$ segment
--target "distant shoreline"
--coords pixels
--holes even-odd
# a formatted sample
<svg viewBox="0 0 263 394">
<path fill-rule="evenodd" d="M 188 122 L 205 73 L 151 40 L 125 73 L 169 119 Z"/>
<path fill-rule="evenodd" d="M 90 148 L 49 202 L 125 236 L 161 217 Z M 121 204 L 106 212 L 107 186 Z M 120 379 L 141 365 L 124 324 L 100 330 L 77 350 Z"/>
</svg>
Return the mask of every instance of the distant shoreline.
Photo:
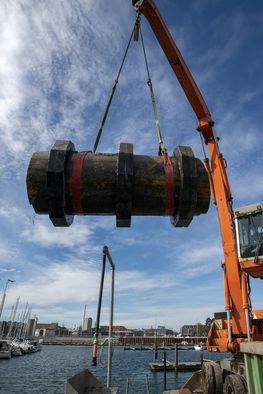
<svg viewBox="0 0 263 394">
<path fill-rule="evenodd" d="M 119 346 L 143 346 L 152 345 L 156 343 L 160 346 L 173 346 L 176 344 L 181 345 L 182 340 L 186 340 L 184 338 L 172 337 L 130 337 L 126 338 L 120 337 L 118 338 L 113 338 L 113 344 Z M 37 337 L 39 338 L 34 338 L 44 345 L 57 345 L 64 346 L 62 345 L 87 346 L 92 346 L 93 342 L 93 338 L 91 337 L 87 338 L 79 337 L 74 338 L 70 337 L 49 337 L 41 338 Z M 184 345 L 189 345 L 193 345 L 202 341 L 204 344 L 206 341 L 206 337 L 200 337 L 198 338 L 192 337 L 187 339 L 187 344 L 184 341 Z M 99 344 L 104 343 L 108 336 L 104 336 L 99 339 Z"/>
</svg>

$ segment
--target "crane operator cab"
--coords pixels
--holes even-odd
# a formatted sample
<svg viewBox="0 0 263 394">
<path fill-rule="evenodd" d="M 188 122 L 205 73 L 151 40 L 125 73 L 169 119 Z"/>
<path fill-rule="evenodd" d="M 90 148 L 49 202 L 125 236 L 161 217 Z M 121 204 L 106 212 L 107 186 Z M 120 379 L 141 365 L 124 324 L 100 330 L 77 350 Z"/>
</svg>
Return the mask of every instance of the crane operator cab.
<svg viewBox="0 0 263 394">
<path fill-rule="evenodd" d="M 250 205 L 240 208 L 234 209 L 235 222 L 237 238 L 238 250 L 238 256 L 240 263 L 247 261 L 252 261 L 259 264 L 263 264 L 263 205 L 259 203 L 257 204 Z"/>
</svg>

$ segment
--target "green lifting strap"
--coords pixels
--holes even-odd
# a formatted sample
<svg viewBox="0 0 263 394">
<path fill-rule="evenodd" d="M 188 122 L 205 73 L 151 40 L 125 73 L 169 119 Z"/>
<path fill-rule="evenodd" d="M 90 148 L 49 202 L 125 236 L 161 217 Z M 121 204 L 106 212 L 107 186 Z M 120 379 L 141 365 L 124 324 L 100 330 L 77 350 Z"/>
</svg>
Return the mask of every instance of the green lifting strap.
<svg viewBox="0 0 263 394">
<path fill-rule="evenodd" d="M 128 52 L 135 30 L 138 24 L 139 17 L 139 13 L 136 18 L 134 26 L 127 46 L 118 72 L 117 77 L 113 86 L 111 95 L 110 96 L 106 109 L 103 116 L 99 130 L 95 141 L 93 149 L 93 153 L 95 153 L 97 149 L 101 136 L 104 127 L 113 98 L 119 81 L 119 78 L 123 68 Z"/>
<path fill-rule="evenodd" d="M 155 122 L 155 125 L 159 143 L 159 154 L 164 155 L 162 156 L 167 155 L 167 151 L 164 144 L 161 132 L 160 124 L 158 115 L 156 102 L 150 74 L 148 62 L 142 33 L 141 26 L 140 28 L 140 34 L 142 45 L 145 62 L 148 79 L 147 84 L 149 86 L 151 99 Z"/>
</svg>

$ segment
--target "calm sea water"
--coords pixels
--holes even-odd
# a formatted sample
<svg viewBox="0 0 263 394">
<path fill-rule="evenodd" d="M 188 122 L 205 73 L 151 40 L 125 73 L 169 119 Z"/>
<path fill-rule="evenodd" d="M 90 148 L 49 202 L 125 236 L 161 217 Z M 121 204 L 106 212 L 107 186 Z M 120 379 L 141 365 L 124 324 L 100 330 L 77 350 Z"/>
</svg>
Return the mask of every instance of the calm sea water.
<svg viewBox="0 0 263 394">
<path fill-rule="evenodd" d="M 9 360 L 0 360 L 0 394 L 11 394 L 15 393 L 26 394 L 36 393 L 39 394 L 45 393 L 50 394 L 63 394 L 65 381 L 72 376 L 88 367 L 106 386 L 106 376 L 107 348 L 105 348 L 100 356 L 100 361 L 96 368 L 91 366 L 91 347 L 79 346 L 46 346 L 43 347 L 41 352 L 12 358 Z M 125 389 L 127 377 L 130 379 L 129 394 L 146 394 L 146 375 L 148 375 L 151 394 L 158 394 L 163 392 L 163 372 L 154 373 L 149 370 L 149 362 L 153 362 L 153 353 L 150 351 L 124 351 L 122 347 L 114 347 L 113 362 L 112 386 L 119 387 L 121 394 L 125 394 Z M 190 351 L 179 351 L 179 361 L 196 361 L 200 360 L 200 354 L 203 353 L 204 358 L 216 359 L 225 358 L 224 354 Z M 173 389 L 178 388 L 187 380 L 191 373 L 185 373 L 167 372 L 167 389 Z M 167 351 L 167 359 L 173 362 L 174 356 L 174 351 Z M 159 358 L 163 359 L 163 352 L 159 352 Z"/>
</svg>

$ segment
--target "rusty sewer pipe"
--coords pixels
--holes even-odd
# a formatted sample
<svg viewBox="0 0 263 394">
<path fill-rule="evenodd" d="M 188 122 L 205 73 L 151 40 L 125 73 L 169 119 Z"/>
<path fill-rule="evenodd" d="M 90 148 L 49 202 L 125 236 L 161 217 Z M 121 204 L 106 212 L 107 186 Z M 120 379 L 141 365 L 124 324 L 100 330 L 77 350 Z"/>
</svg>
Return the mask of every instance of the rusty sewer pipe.
<svg viewBox="0 0 263 394">
<path fill-rule="evenodd" d="M 170 159 L 169 175 L 166 171 L 163 158 L 159 156 L 133 155 L 133 144 L 120 143 L 119 153 L 114 154 L 94 153 L 88 151 L 77 152 L 72 141 L 57 140 L 50 152 L 35 152 L 30 161 L 27 174 L 27 189 L 29 201 L 37 214 L 48 214 L 54 226 L 68 226 L 72 224 L 74 215 L 116 215 L 116 227 L 129 227 L 131 223 L 131 216 L 170 216 L 172 224 L 176 227 L 187 227 L 195 216 L 206 213 L 209 207 L 210 197 L 210 189 L 208 176 L 202 161 L 195 158 L 191 148 L 184 146 L 176 147 Z"/>
</svg>

